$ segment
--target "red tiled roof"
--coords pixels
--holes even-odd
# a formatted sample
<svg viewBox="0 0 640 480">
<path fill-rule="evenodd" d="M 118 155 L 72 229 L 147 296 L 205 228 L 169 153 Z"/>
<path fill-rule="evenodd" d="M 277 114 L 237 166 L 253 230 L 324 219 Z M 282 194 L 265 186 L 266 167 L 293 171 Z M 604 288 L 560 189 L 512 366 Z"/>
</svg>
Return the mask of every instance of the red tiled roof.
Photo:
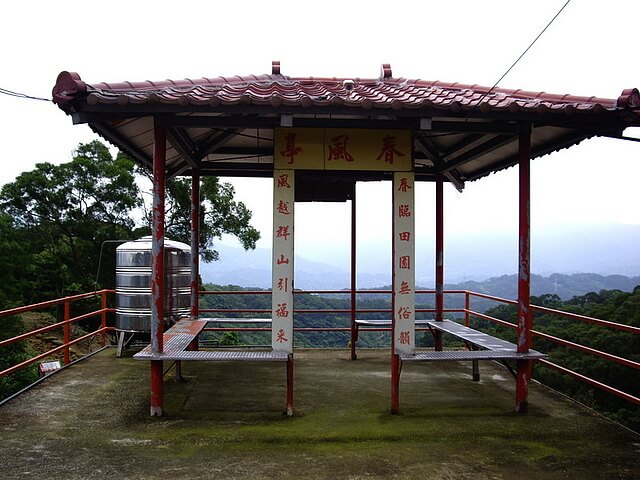
<svg viewBox="0 0 640 480">
<path fill-rule="evenodd" d="M 367 110 L 374 108 L 399 110 L 428 108 L 460 113 L 477 109 L 484 113 L 495 111 L 575 114 L 582 112 L 598 113 L 623 109 L 635 109 L 640 107 L 640 95 L 637 89 L 624 90 L 618 99 L 564 95 L 486 87 L 466 84 L 393 78 L 389 65 L 383 66 L 383 74 L 378 79 L 316 78 L 312 77 L 300 78 L 284 76 L 279 73 L 279 65 L 274 64 L 273 73 L 269 75 L 258 75 L 177 80 L 85 84 L 76 73 L 61 72 L 53 90 L 54 102 L 68 112 L 74 99 L 85 99 L 89 105 L 118 105 L 124 107 L 128 105 L 155 104 L 214 107 L 220 106 L 249 105 L 272 107 L 288 106 L 300 108 L 341 106 Z"/>
<path fill-rule="evenodd" d="M 154 130 L 159 124 L 168 130 L 167 170 L 171 174 L 187 174 L 194 169 L 213 175 L 269 176 L 273 167 L 273 145 L 274 129 L 287 123 L 291 126 L 325 128 L 399 128 L 411 130 L 415 141 L 413 155 L 416 174 L 427 181 L 440 171 L 460 188 L 464 183 L 516 164 L 519 158 L 518 137 L 524 127 L 531 130 L 531 154 L 534 158 L 568 147 L 595 136 L 620 137 L 625 128 L 640 125 L 640 95 L 637 89 L 627 89 L 616 99 L 562 95 L 414 79 L 394 78 L 389 65 L 384 65 L 379 79 L 297 77 L 281 75 L 279 62 L 274 62 L 271 74 L 177 80 L 85 84 L 77 73 L 61 72 L 53 90 L 54 101 L 78 123 L 86 123 L 95 131 L 147 166 L 152 163 Z"/>
</svg>

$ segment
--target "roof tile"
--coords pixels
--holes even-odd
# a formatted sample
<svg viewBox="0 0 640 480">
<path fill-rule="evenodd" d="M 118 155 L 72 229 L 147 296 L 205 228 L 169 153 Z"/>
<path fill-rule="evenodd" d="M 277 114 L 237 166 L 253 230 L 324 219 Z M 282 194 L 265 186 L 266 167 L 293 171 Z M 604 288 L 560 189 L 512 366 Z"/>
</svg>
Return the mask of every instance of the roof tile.
<svg viewBox="0 0 640 480">
<path fill-rule="evenodd" d="M 499 111 L 573 114 L 577 112 L 592 112 L 596 114 L 619 109 L 634 109 L 640 106 L 640 95 L 637 89 L 624 90 L 618 99 L 609 99 L 496 88 L 416 79 L 393 78 L 389 64 L 383 65 L 380 79 L 298 78 L 281 75 L 279 62 L 273 62 L 271 75 L 258 75 L 155 81 L 85 84 L 77 73 L 61 72 L 53 91 L 54 101 L 68 111 L 74 101 L 85 101 L 90 104 L 111 104 L 120 105 L 154 103 L 172 105 L 207 105 L 211 107 L 244 104 L 277 107 L 282 105 L 305 108 L 345 106 L 364 109 L 389 108 L 396 110 L 415 108 L 435 108 L 456 112 L 478 108 L 482 112 Z M 353 85 L 352 89 L 346 90 L 344 80 Z"/>
</svg>

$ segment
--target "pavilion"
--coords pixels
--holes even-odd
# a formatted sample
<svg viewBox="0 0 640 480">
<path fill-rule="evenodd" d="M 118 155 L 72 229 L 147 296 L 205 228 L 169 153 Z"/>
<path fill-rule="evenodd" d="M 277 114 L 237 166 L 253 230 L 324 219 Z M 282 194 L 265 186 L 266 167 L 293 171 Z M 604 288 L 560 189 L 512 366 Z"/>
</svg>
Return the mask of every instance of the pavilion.
<svg viewBox="0 0 640 480">
<path fill-rule="evenodd" d="M 436 321 L 443 321 L 444 254 L 443 185 L 447 181 L 461 191 L 466 183 L 514 165 L 519 165 L 519 256 L 517 353 L 523 355 L 516 365 L 516 411 L 526 411 L 531 362 L 526 356 L 531 347 L 530 272 L 530 191 L 529 160 L 568 147 L 595 136 L 622 138 L 625 128 L 640 125 L 640 95 L 637 89 L 625 89 L 617 99 L 573 96 L 393 77 L 390 65 L 382 65 L 380 78 L 293 78 L 281 74 L 279 62 L 273 62 L 270 75 L 134 82 L 85 84 L 77 73 L 61 72 L 53 89 L 53 101 L 78 124 L 85 124 L 154 172 L 153 233 L 153 293 L 151 359 L 151 415 L 162 415 L 163 302 L 164 186 L 167 177 L 188 176 L 192 177 L 192 318 L 198 318 L 198 293 L 199 183 L 202 175 L 274 178 L 274 190 L 272 355 L 266 359 L 287 361 L 290 382 L 288 408 L 292 410 L 293 328 L 293 266 L 294 204 L 301 201 L 352 201 L 352 216 L 355 221 L 355 185 L 357 181 L 390 180 L 393 186 L 392 411 L 397 411 L 400 356 L 415 353 L 414 182 L 425 181 L 436 183 Z M 351 297 L 355 305 L 355 224 L 352 220 Z M 441 337 L 436 334 L 436 350 L 442 350 Z M 356 320 L 352 318 L 352 340 Z"/>
</svg>

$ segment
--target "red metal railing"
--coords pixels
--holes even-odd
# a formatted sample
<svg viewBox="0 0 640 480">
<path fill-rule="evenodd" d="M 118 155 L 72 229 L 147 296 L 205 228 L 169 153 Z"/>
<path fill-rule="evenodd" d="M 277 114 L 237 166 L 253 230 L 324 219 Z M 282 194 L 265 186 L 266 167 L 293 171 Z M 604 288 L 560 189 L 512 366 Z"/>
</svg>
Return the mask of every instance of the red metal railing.
<svg viewBox="0 0 640 480">
<path fill-rule="evenodd" d="M 70 352 L 70 347 L 75 344 L 99 335 L 101 336 L 101 345 L 104 346 L 106 342 L 106 333 L 114 327 L 107 327 L 107 313 L 115 310 L 107 307 L 107 296 L 115 291 L 111 290 L 101 290 L 99 291 L 76 295 L 66 297 L 31 305 L 0 311 L 0 318 L 54 307 L 63 306 L 63 320 L 59 322 L 39 328 L 11 338 L 0 341 L 0 348 L 17 342 L 24 341 L 37 335 L 59 329 L 63 329 L 63 344 L 39 354 L 18 364 L 12 366 L 0 372 L 0 378 L 9 375 L 30 365 L 62 351 L 63 365 L 71 363 Z M 83 319 L 100 316 L 100 327 L 93 331 L 76 338 L 71 339 L 71 326 Z M 102 300 L 100 309 L 76 316 L 71 318 L 71 307 L 73 303 L 97 296 Z"/>
<path fill-rule="evenodd" d="M 100 334 L 104 346 L 107 332 L 114 329 L 106 324 L 107 314 L 115 309 L 107 307 L 107 298 L 114 290 L 101 290 L 7 310 L 0 312 L 0 318 L 7 316 L 64 305 L 64 319 L 60 322 L 33 330 L 15 337 L 0 341 L 0 348 L 56 329 L 63 329 L 64 340 L 63 344 L 0 372 L 0 378 L 15 372 L 45 358 L 62 351 L 64 364 L 70 363 L 70 346 Z M 444 308 L 445 313 L 464 313 L 464 324 L 469 326 L 472 317 L 478 318 L 513 329 L 517 328 L 515 324 L 475 311 L 471 307 L 471 298 L 478 298 L 509 305 L 517 305 L 516 301 L 486 294 L 462 290 L 445 290 L 444 295 L 464 295 L 464 308 Z M 532 329 L 532 335 L 571 349 L 599 357 L 607 361 L 638 370 L 640 366 L 639 362 L 621 357 Z M 531 305 L 533 312 L 556 315 L 576 321 L 585 322 L 636 335 L 640 334 L 640 328 L 632 326 L 540 306 Z M 547 360 L 539 360 L 540 365 L 551 368 L 631 402 L 640 405 L 640 398 L 594 379 Z M 359 309 L 351 301 L 351 309 L 296 309 L 293 313 L 304 314 L 320 314 L 351 313 L 354 319 L 356 314 L 387 313 L 391 316 L 391 308 Z M 101 321 L 99 328 L 80 337 L 71 339 L 71 325 L 80 320 L 100 315 Z M 95 296 L 101 296 L 101 308 L 72 318 L 71 313 L 71 304 Z M 271 309 L 239 309 L 221 308 L 213 309 L 201 308 L 200 313 L 253 314 L 271 314 Z M 351 290 L 313 290 L 311 291 L 295 291 L 295 295 L 343 295 L 347 298 L 352 298 Z M 261 290 L 259 291 L 202 291 L 200 295 L 270 295 L 271 291 Z M 207 327 L 206 331 L 265 332 L 272 330 L 267 327 L 223 327 Z M 297 327 L 295 332 L 348 332 L 352 327 Z M 390 327 L 360 327 L 359 332 L 390 332 Z M 390 290 L 358 290 L 355 294 L 390 295 Z M 436 295 L 434 290 L 417 290 L 416 294 Z M 436 309 L 416 309 L 417 313 L 434 313 Z M 424 331 L 429 329 L 417 328 Z"/>
<path fill-rule="evenodd" d="M 624 358 L 599 350 L 532 329 L 532 335 L 552 342 L 565 347 L 593 355 L 597 357 L 635 369 L 640 369 L 640 362 Z M 637 335 L 640 334 L 640 328 L 618 323 L 535 305 L 530 305 L 533 313 L 542 313 L 555 315 L 576 321 L 589 323 L 612 329 Z M 543 359 L 538 361 L 540 365 L 553 369 L 640 406 L 640 398 L 594 379 L 547 360 Z M 468 291 L 464 291 L 465 297 L 465 325 L 469 326 L 471 315 L 515 330 L 517 326 L 512 323 L 489 316 L 472 310 L 470 306 L 471 296 L 511 305 L 517 305 L 516 301 L 490 295 Z"/>
</svg>

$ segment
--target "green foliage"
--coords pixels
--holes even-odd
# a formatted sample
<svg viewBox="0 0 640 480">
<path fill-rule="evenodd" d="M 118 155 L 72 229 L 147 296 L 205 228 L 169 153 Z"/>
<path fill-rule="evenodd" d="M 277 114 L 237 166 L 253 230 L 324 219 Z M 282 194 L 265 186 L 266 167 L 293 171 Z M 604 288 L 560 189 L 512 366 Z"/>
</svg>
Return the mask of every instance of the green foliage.
<svg viewBox="0 0 640 480">
<path fill-rule="evenodd" d="M 4 399 L 19 391 L 27 385 L 35 381 L 38 378 L 36 365 L 31 365 L 12 374 L 0 378 L 0 400 Z M 0 372 L 26 360 L 30 357 L 24 342 L 17 342 L 0 348 Z M 0 340 L 3 340 L 14 337 L 23 333 L 24 329 L 21 319 L 15 316 L 0 318 Z M 4 304 L 0 302 L 0 308 Z"/>
<path fill-rule="evenodd" d="M 640 336 L 590 323 L 582 322 L 551 314 L 536 314 L 534 321 L 534 329 L 552 336 L 590 347 L 616 356 L 640 362 Z M 636 287 L 632 293 L 615 290 L 603 290 L 598 293 L 592 292 L 563 302 L 556 295 L 544 295 L 540 297 L 532 297 L 531 303 L 538 305 L 628 325 L 640 326 L 640 288 Z M 548 354 L 550 361 L 640 398 L 640 379 L 635 369 L 534 336 L 534 348 Z M 550 368 L 536 367 L 534 377 L 546 385 L 569 395 L 581 402 L 636 430 L 640 430 L 640 411 L 629 402 Z M 473 325 L 491 334 L 514 342 L 515 336 L 514 330 L 494 325 L 482 319 Z M 516 322 L 517 313 L 516 306 L 498 306 L 487 311 L 486 314 L 512 323 Z"/>
<path fill-rule="evenodd" d="M 21 174 L 14 182 L 4 185 L 0 193 L 0 205 L 12 219 L 12 228 L 3 232 L 2 242 L 8 242 L 7 236 L 15 235 L 24 242 L 20 249 L 24 251 L 24 263 L 18 265 L 25 271 L 20 277 L 31 288 L 23 289 L 22 302 L 27 303 L 93 290 L 101 243 L 107 239 L 131 238 L 134 222 L 130 216 L 133 209 L 139 206 L 139 193 L 133 173 L 133 162 L 122 154 L 114 160 L 105 145 L 96 141 L 86 145 L 80 145 L 72 161 L 58 166 L 47 163 L 38 164 L 33 171 Z"/>
<path fill-rule="evenodd" d="M 235 189 L 230 183 L 220 183 L 218 177 L 205 177 L 201 179 L 200 193 L 201 197 L 200 242 L 201 257 L 208 262 L 218 260 L 218 253 L 214 248 L 214 240 L 221 238 L 223 234 L 232 234 L 238 239 L 246 250 L 255 248 L 256 244 L 260 237 L 260 233 L 250 225 L 251 213 L 243 203 L 234 201 Z M 191 243 L 191 182 L 187 179 L 171 179 L 166 182 L 167 196 L 165 210 L 165 229 L 167 237 L 187 243 Z M 152 180 L 149 172 L 138 168 L 137 172 Z M 151 225 L 151 210 L 147 207 L 147 222 Z"/>
<path fill-rule="evenodd" d="M 96 274 L 102 244 L 106 240 L 125 240 L 137 238 L 150 232 L 151 217 L 132 160 L 120 152 L 114 159 L 105 144 L 95 141 L 79 146 L 71 162 L 55 165 L 48 163 L 39 163 L 33 171 L 22 173 L 14 182 L 4 185 L 0 191 L 0 247 L 9 254 L 0 259 L 0 298 L 14 303 L 25 304 L 93 290 L 97 287 L 114 287 L 115 257 L 112 244 L 102 255 L 100 276 L 96 286 Z M 251 213 L 243 203 L 234 201 L 234 189 L 230 184 L 220 183 L 216 177 L 205 177 L 201 184 L 202 207 L 201 234 L 202 257 L 208 261 L 218 258 L 212 243 L 224 234 L 236 235 L 246 249 L 253 248 L 260 236 L 258 231 L 250 225 Z M 167 198 L 166 233 L 167 237 L 190 243 L 190 182 L 182 178 L 167 181 Z"/>
</svg>

